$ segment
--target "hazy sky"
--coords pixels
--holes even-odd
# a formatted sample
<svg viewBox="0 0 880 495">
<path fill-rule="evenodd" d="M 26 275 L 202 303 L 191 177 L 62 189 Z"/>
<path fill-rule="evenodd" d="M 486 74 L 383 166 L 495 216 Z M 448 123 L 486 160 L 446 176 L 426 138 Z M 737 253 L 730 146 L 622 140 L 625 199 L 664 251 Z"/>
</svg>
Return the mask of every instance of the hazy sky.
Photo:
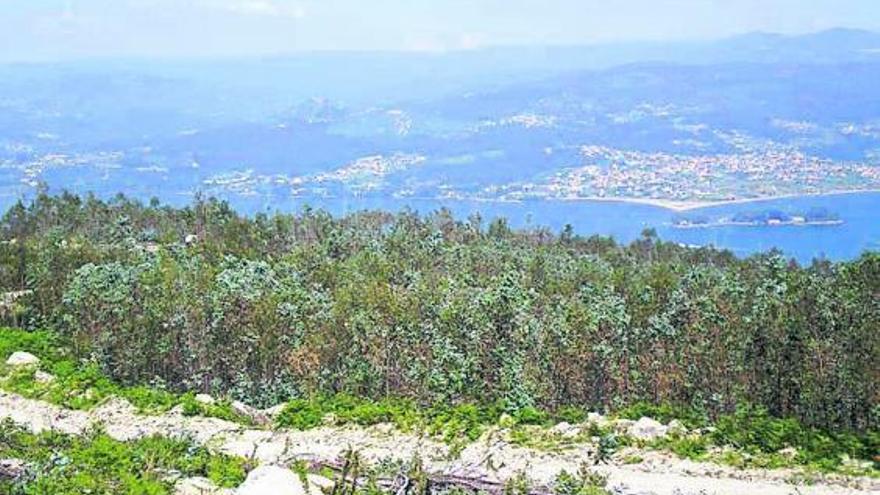
<svg viewBox="0 0 880 495">
<path fill-rule="evenodd" d="M 809 32 L 834 27 L 848 27 L 880 30 L 880 0 L 0 0 L 0 60 L 34 60 L 133 55 L 142 56 L 240 55 L 286 53 L 301 50 L 440 50 L 469 49 L 492 45 L 573 44 L 634 40 L 716 38 L 756 30 L 789 33 Z"/>
</svg>

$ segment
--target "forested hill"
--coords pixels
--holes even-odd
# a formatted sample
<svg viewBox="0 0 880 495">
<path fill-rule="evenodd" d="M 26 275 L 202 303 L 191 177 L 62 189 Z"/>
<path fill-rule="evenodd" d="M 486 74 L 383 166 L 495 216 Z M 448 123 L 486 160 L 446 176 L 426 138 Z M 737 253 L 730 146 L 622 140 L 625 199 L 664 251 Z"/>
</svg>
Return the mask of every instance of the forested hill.
<svg viewBox="0 0 880 495">
<path fill-rule="evenodd" d="M 503 220 L 456 219 L 443 210 L 432 214 L 364 212 L 336 218 L 322 211 L 243 217 L 222 202 L 201 199 L 182 209 L 118 198 L 108 201 L 67 195 L 38 197 L 32 204 L 14 206 L 2 219 L 0 282 L 7 295 L 3 315 L 9 325 L 54 329 L 71 340 L 82 357 L 92 357 L 111 376 L 125 383 L 161 383 L 171 388 L 226 394 L 265 407 L 293 397 L 341 393 L 370 398 L 396 397 L 423 403 L 491 403 L 512 411 L 533 407 L 554 410 L 567 406 L 605 411 L 644 401 L 689 407 L 715 417 L 745 403 L 766 407 L 773 415 L 797 418 L 811 426 L 863 431 L 879 427 L 880 411 L 880 253 L 868 253 L 849 263 L 818 262 L 803 268 L 773 252 L 740 260 L 727 252 L 686 248 L 659 240 L 650 232 L 626 247 L 606 238 L 579 238 L 568 229 L 558 234 L 541 229 L 511 230 Z"/>
</svg>

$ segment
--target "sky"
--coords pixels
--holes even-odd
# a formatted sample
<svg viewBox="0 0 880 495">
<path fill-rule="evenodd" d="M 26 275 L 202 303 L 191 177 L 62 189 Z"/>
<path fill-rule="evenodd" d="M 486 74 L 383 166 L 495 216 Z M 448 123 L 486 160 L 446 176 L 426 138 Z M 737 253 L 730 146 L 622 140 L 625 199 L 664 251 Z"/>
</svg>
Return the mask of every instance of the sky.
<svg viewBox="0 0 880 495">
<path fill-rule="evenodd" d="M 164 57 L 267 55 L 319 50 L 377 50 L 442 51 L 475 49 L 489 46 L 526 45 L 591 44 L 624 41 L 714 39 L 755 31 L 795 34 L 840 27 L 880 30 L 880 0 L 0 0 L 0 61 L 32 61 L 131 56 Z"/>
</svg>

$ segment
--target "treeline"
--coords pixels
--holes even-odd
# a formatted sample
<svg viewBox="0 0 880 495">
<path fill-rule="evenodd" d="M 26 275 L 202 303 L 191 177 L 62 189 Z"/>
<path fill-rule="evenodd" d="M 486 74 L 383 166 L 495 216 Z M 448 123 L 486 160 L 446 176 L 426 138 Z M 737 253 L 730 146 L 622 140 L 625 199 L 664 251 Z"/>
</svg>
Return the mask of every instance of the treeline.
<svg viewBox="0 0 880 495">
<path fill-rule="evenodd" d="M 341 393 L 370 398 L 403 397 L 422 403 L 495 403 L 512 411 L 530 406 L 553 410 L 567 405 L 605 411 L 644 401 L 693 408 L 714 417 L 745 403 L 766 407 L 773 415 L 797 418 L 811 426 L 862 431 L 879 427 L 880 413 L 880 255 L 870 252 L 849 263 L 818 261 L 804 268 L 774 252 L 740 259 L 725 251 L 686 248 L 659 240 L 652 231 L 627 246 L 602 237 L 580 238 L 567 228 L 557 235 L 545 229 L 511 230 L 504 220 L 456 219 L 444 209 L 422 217 L 414 213 L 357 212 L 340 218 L 309 208 L 295 214 L 241 216 L 220 200 L 198 199 L 186 209 L 139 203 L 120 196 L 110 201 L 64 194 L 13 206 L 1 220 L 0 283 L 9 294 L 3 306 L 7 322 L 31 328 L 54 328 L 69 337 L 82 357 L 96 360 L 110 375 L 122 381 L 225 394 L 265 407 L 294 397 Z"/>
</svg>

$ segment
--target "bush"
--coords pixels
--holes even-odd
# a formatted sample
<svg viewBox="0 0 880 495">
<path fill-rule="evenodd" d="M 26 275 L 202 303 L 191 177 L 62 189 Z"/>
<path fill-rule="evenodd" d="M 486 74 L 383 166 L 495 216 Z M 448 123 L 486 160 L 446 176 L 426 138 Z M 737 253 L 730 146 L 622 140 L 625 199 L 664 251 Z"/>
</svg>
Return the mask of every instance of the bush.
<svg viewBox="0 0 880 495">
<path fill-rule="evenodd" d="M 207 416 L 248 424 L 251 420 L 234 412 L 229 401 L 223 400 L 211 405 L 201 404 L 194 400 L 194 393 L 176 394 L 160 388 L 141 385 L 129 387 L 121 386 L 106 375 L 97 363 L 89 361 L 78 362 L 70 358 L 66 341 L 50 332 L 31 332 L 5 328 L 0 330 L 0 359 L 4 360 L 15 350 L 25 350 L 34 354 L 41 359 L 39 367 L 54 375 L 55 379 L 49 383 L 41 383 L 35 380 L 35 368 L 9 369 L 0 364 L 0 384 L 6 389 L 29 398 L 41 399 L 71 409 L 89 409 L 114 396 L 126 399 L 142 413 L 162 413 L 179 404 L 183 406 L 184 414 Z"/>
<path fill-rule="evenodd" d="M 610 492 L 606 489 L 607 479 L 601 475 L 590 471 L 586 466 L 582 467 L 577 475 L 570 474 L 564 470 L 557 475 L 553 488 L 554 495 L 610 495 Z"/>
<path fill-rule="evenodd" d="M 874 460 L 875 467 L 880 467 L 875 456 L 880 450 L 877 431 L 861 436 L 843 432 L 832 433 L 805 426 L 794 418 L 777 418 L 770 415 L 764 407 L 744 405 L 737 408 L 733 414 L 720 417 L 712 437 L 713 441 L 721 445 L 729 445 L 747 453 L 756 455 L 777 453 L 781 450 L 790 447 L 795 449 L 797 453 L 794 460 L 799 464 L 811 465 L 823 470 L 833 470 L 839 467 L 845 457 L 859 459 Z"/>
<path fill-rule="evenodd" d="M 574 406 L 563 406 L 556 411 L 553 415 L 556 420 L 563 421 L 574 424 L 585 421 L 587 417 L 587 412 L 582 408 Z"/>
<path fill-rule="evenodd" d="M 222 487 L 235 487 L 244 481 L 247 466 L 243 459 L 211 453 L 186 441 L 159 437 L 149 437 L 127 443 L 116 441 L 97 429 L 81 437 L 69 436 L 54 432 L 31 434 L 9 422 L 3 422 L 0 426 L 0 457 L 24 459 L 36 470 L 23 486 L 0 483 L 0 493 L 76 495 L 88 493 L 139 494 L 171 494 L 172 482 L 165 479 L 169 471 L 179 471 L 183 477 L 204 476 Z"/>
</svg>

